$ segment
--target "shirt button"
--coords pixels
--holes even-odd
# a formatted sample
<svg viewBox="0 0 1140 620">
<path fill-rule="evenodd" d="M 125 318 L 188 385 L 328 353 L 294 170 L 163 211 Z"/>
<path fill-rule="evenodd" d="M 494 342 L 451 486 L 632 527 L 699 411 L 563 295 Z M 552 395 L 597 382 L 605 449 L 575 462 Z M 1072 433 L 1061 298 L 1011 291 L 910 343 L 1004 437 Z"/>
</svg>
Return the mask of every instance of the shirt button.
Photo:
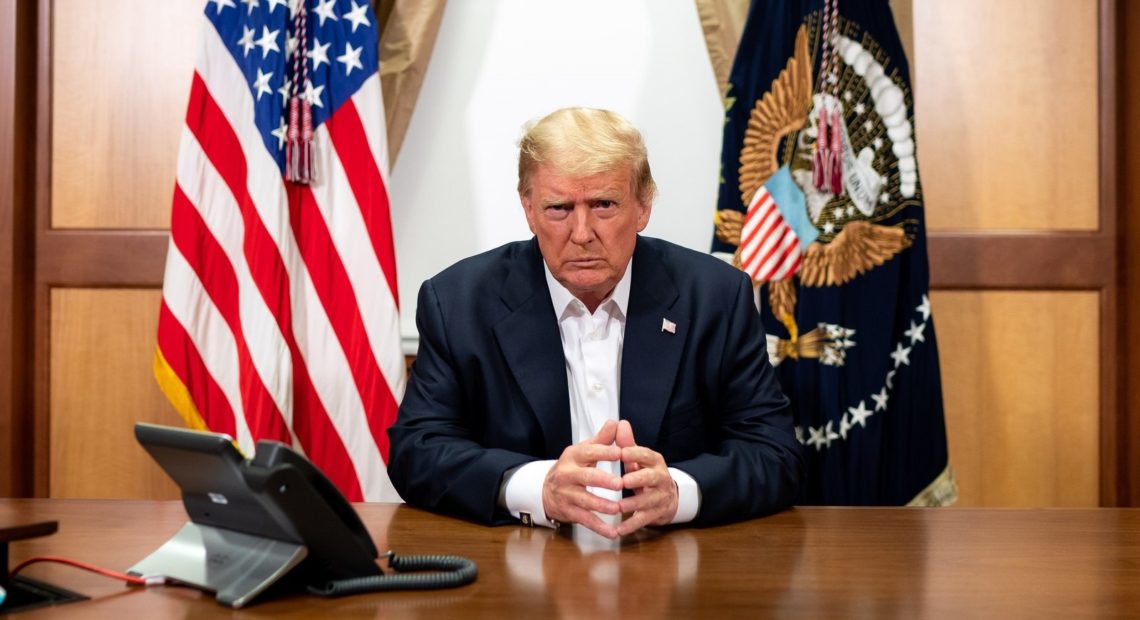
<svg viewBox="0 0 1140 620">
<path fill-rule="evenodd" d="M 592 387 L 596 391 L 601 391 L 605 388 L 604 387 L 602 383 L 594 383 Z"/>
</svg>

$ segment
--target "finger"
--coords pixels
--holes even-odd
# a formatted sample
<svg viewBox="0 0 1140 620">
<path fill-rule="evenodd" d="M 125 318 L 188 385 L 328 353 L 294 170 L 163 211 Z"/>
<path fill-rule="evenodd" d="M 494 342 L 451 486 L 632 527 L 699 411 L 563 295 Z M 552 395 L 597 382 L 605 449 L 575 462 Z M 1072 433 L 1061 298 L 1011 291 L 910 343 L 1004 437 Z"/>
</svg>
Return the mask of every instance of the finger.
<svg viewBox="0 0 1140 620">
<path fill-rule="evenodd" d="M 612 445 L 600 445 L 592 443 L 584 442 L 582 443 L 568 447 L 564 453 L 569 455 L 573 462 L 582 466 L 591 466 L 600 461 L 617 461 L 622 459 L 622 449 Z"/>
<path fill-rule="evenodd" d="M 592 493 L 581 487 L 562 487 L 558 488 L 545 489 L 543 493 L 543 508 L 547 516 L 552 519 L 568 523 L 573 522 L 580 522 L 584 515 L 598 513 L 612 515 L 620 515 L 620 504 L 616 501 L 608 500 Z"/>
<path fill-rule="evenodd" d="M 631 464 L 637 464 L 646 467 L 654 467 L 665 464 L 664 457 L 659 453 L 649 448 L 641 446 L 621 448 L 621 455 L 620 459 L 628 466 Z"/>
<path fill-rule="evenodd" d="M 600 535 L 610 539 L 617 538 L 619 535 L 616 527 L 603 521 L 596 515 L 590 511 L 579 509 L 575 509 L 569 513 L 569 523 L 577 523 L 595 532 Z"/>
<path fill-rule="evenodd" d="M 650 511 L 642 511 L 634 513 L 628 518 L 623 521 L 615 528 L 618 536 L 623 536 L 633 533 L 649 524 L 659 516 Z"/>
<path fill-rule="evenodd" d="M 621 477 L 594 467 L 583 467 L 568 473 L 567 480 L 575 485 L 582 487 L 594 487 L 607 489 L 615 491 L 620 491 L 623 487 L 623 481 Z"/>
<path fill-rule="evenodd" d="M 616 432 L 616 439 L 615 439 L 617 446 L 623 448 L 636 446 L 631 425 L 628 420 L 621 420 L 617 423 Z"/>
<path fill-rule="evenodd" d="M 619 508 L 622 514 L 635 514 L 642 512 L 659 513 L 667 509 L 670 502 L 670 498 L 664 490 L 658 491 L 650 491 L 623 498 L 619 504 Z"/>
<path fill-rule="evenodd" d="M 621 514 L 621 507 L 619 502 L 606 499 L 583 489 L 566 493 L 563 497 L 567 507 L 578 508 L 593 512 L 612 515 Z"/>
<path fill-rule="evenodd" d="M 666 484 L 672 485 L 672 478 L 667 471 L 663 472 L 659 469 L 655 468 L 640 468 L 638 470 L 626 473 L 621 479 L 622 488 L 629 489 L 640 489 L 645 490 L 657 487 L 666 488 Z"/>
<path fill-rule="evenodd" d="M 584 466 L 561 460 L 548 473 L 544 482 L 544 489 L 548 488 L 553 491 L 561 491 L 565 489 L 579 488 L 584 491 L 587 486 L 596 487 L 619 492 L 623 488 L 621 477 L 608 471 L 591 466 Z"/>
<path fill-rule="evenodd" d="M 589 443 L 604 445 L 612 445 L 615 441 L 618 425 L 614 420 L 607 420 L 595 435 L 595 436 L 585 441 Z"/>
</svg>

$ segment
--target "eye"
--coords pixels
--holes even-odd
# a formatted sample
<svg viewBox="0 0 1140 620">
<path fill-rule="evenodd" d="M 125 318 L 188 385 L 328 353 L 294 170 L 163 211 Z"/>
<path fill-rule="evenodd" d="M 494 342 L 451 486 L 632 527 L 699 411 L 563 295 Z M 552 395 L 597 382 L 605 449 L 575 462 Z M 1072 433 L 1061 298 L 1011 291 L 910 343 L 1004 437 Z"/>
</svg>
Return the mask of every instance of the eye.
<svg viewBox="0 0 1140 620">
<path fill-rule="evenodd" d="M 565 219 L 572 210 L 573 209 L 572 205 L 566 204 L 550 204 L 545 207 L 544 211 L 547 216 L 548 217 L 556 220 Z"/>
<path fill-rule="evenodd" d="M 617 206 L 616 202 L 612 200 L 606 200 L 604 199 L 596 201 L 594 205 L 596 208 L 607 209 L 612 208 Z"/>
</svg>

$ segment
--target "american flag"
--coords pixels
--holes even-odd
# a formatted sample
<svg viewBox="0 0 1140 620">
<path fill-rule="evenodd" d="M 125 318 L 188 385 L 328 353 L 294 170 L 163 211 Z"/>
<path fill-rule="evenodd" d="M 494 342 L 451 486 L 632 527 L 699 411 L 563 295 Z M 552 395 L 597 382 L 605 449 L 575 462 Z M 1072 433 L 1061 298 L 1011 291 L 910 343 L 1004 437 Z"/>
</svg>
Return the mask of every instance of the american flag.
<svg viewBox="0 0 1140 620">
<path fill-rule="evenodd" d="M 159 385 L 191 426 L 230 434 L 248 455 L 258 439 L 278 439 L 304 452 L 351 501 L 400 500 L 387 477 L 388 430 L 405 387 L 405 368 L 399 340 L 396 271 L 386 181 L 388 159 L 377 55 L 377 21 L 367 0 L 210 0 L 205 7 L 202 42 L 181 139 L 155 364 Z M 312 107 L 314 181 L 306 186 L 284 180 L 289 99 L 295 92 Z M 293 85 L 298 45 L 306 63 L 295 91 Z"/>
<path fill-rule="evenodd" d="M 801 248 L 797 236 L 781 214 L 774 198 L 766 186 L 761 186 L 755 193 L 745 214 L 739 247 L 741 267 L 756 282 L 778 281 L 792 276 L 798 268 L 801 260 Z"/>
</svg>

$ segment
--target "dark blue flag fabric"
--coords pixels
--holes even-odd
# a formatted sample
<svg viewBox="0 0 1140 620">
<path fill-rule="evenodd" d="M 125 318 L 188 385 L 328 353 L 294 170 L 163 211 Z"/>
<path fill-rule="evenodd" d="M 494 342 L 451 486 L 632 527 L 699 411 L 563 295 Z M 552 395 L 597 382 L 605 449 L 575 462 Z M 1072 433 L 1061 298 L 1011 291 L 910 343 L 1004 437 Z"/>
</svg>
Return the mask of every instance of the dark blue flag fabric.
<svg viewBox="0 0 1140 620">
<path fill-rule="evenodd" d="M 928 293 L 929 276 L 922 196 L 915 156 L 913 100 L 907 63 L 887 0 L 754 0 L 730 77 L 713 252 L 724 254 L 753 277 L 769 341 L 769 354 L 794 408 L 797 433 L 808 457 L 809 479 L 800 503 L 860 505 L 947 505 L 956 499 L 957 491 L 948 457 L 937 349 Z"/>
</svg>

